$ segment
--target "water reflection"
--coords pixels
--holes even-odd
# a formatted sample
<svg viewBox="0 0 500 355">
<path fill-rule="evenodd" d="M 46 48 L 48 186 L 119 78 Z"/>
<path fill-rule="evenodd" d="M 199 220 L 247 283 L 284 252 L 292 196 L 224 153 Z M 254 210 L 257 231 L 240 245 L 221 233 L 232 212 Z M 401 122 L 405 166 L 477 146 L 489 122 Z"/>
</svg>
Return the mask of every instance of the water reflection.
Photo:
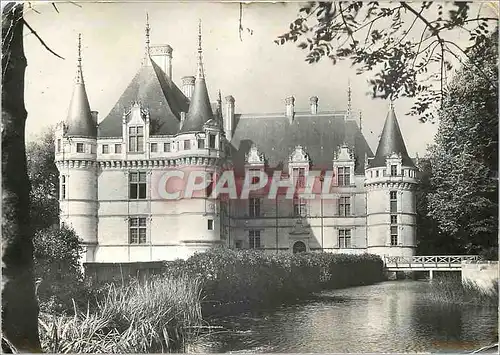
<svg viewBox="0 0 500 355">
<path fill-rule="evenodd" d="M 395 281 L 369 286 L 325 292 L 321 300 L 299 305 L 283 307 L 267 312 L 241 314 L 237 316 L 210 320 L 211 324 L 223 326 L 227 331 L 214 333 L 201 338 L 191 349 L 192 352 L 314 352 L 422 352 L 445 351 L 462 352 L 490 344 L 494 340 L 498 324 L 496 308 L 452 307 L 437 307 L 428 303 L 423 296 L 428 284 L 424 281 Z"/>
</svg>

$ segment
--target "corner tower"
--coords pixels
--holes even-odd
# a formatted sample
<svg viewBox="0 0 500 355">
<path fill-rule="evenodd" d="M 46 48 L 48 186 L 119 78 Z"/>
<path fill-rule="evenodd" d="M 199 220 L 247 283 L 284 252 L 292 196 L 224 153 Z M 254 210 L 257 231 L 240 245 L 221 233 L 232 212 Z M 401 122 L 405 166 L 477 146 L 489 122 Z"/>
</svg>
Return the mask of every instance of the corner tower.
<svg viewBox="0 0 500 355">
<path fill-rule="evenodd" d="M 416 175 L 417 169 L 408 154 L 394 110 L 393 104 L 391 103 L 378 146 L 375 157 L 368 162 L 368 166 L 365 171 L 365 183 L 367 198 L 367 251 L 372 254 L 398 256 L 411 256 L 415 254 L 416 244 L 416 197 L 415 190 L 417 182 Z"/>
<path fill-rule="evenodd" d="M 74 229 L 76 233 L 83 241 L 84 251 L 83 262 L 90 262 L 94 260 L 94 254 L 97 243 L 97 171 L 96 156 L 97 134 L 97 113 L 91 111 L 83 78 L 81 58 L 81 34 L 78 38 L 78 48 L 77 71 L 75 79 L 73 92 L 66 121 L 62 122 L 57 126 L 55 134 L 55 162 L 59 171 L 60 191 L 59 195 L 61 224 L 66 224 Z"/>
<path fill-rule="evenodd" d="M 220 218 L 220 200 L 211 198 L 212 188 L 215 184 L 216 176 L 220 173 L 225 155 L 222 123 L 218 115 L 214 115 L 207 88 L 202 57 L 202 41 L 201 22 L 200 20 L 198 38 L 198 54 L 197 73 L 188 112 L 180 123 L 179 131 L 176 137 L 181 155 L 179 168 L 185 172 L 185 176 L 196 176 L 205 180 L 207 188 L 203 191 L 183 198 L 181 202 L 182 209 L 191 213 L 179 215 L 180 227 L 179 233 L 185 238 L 182 242 L 186 250 L 186 258 L 196 252 L 204 251 L 218 245 L 225 243 L 225 236 L 221 235 Z M 222 103 L 220 101 L 218 105 L 220 112 Z"/>
</svg>

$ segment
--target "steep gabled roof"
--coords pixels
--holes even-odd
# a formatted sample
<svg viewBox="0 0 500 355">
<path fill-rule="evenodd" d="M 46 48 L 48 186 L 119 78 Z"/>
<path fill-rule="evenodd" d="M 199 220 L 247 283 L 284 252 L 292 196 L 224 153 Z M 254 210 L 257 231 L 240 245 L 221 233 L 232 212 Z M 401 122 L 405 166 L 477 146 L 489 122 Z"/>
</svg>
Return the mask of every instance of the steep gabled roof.
<svg viewBox="0 0 500 355">
<path fill-rule="evenodd" d="M 66 124 L 67 128 L 66 135 L 72 137 L 96 137 L 97 131 L 96 124 L 92 116 L 83 76 L 81 61 L 81 37 L 79 34 L 78 49 L 78 58 L 77 73 L 75 79 L 75 83 L 69 108 Z"/>
<path fill-rule="evenodd" d="M 394 153 L 401 154 L 403 166 L 413 167 L 415 166 L 413 160 L 409 157 L 399 125 L 395 113 L 392 103 L 385 121 L 384 127 L 379 142 L 375 156 L 369 163 L 369 167 L 381 167 L 386 165 L 386 158 Z"/>
<path fill-rule="evenodd" d="M 180 130 L 180 133 L 193 132 L 197 132 L 202 131 L 203 125 L 214 117 L 207 89 L 203 67 L 201 40 L 202 36 L 201 31 L 201 22 L 200 20 L 198 37 L 199 37 L 198 53 L 197 76 L 189 109 L 184 123 Z"/>
<path fill-rule="evenodd" d="M 365 153 L 370 157 L 374 156 L 357 124 L 354 120 L 344 120 L 345 112 L 323 114 L 297 114 L 291 123 L 285 116 L 279 114 L 262 117 L 255 115 L 235 115 L 238 123 L 231 141 L 233 148 L 232 155 L 236 170 L 240 172 L 245 163 L 245 157 L 253 143 L 257 146 L 259 152 L 263 153 L 270 167 L 287 167 L 289 157 L 297 145 L 301 145 L 309 155 L 313 166 L 317 169 L 331 169 L 333 164 L 334 152 L 345 143 L 353 150 L 356 158 L 355 172 L 361 175 L 364 171 Z"/>
<path fill-rule="evenodd" d="M 202 131 L 203 125 L 208 121 L 213 118 L 213 114 L 211 104 L 209 99 L 208 92 L 204 78 L 197 78 L 196 80 L 193 94 L 186 119 L 179 133 L 192 132 L 197 132 Z"/>
<path fill-rule="evenodd" d="M 122 137 L 122 125 L 123 113 L 128 111 L 134 101 L 140 102 L 143 108 L 149 109 L 151 125 L 150 135 L 172 135 L 178 133 L 180 118 L 180 112 L 187 112 L 189 107 L 189 101 L 182 92 L 154 61 L 150 60 L 147 64 L 141 67 L 106 118 L 99 125 L 99 137 Z"/>
</svg>

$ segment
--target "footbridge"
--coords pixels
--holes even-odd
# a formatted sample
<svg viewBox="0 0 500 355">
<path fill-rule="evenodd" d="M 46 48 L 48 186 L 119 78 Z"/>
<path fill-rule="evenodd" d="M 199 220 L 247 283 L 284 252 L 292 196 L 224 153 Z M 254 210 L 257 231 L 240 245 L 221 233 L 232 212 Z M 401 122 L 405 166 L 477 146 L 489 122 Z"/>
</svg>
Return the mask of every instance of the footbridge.
<svg viewBox="0 0 500 355">
<path fill-rule="evenodd" d="M 480 257 L 477 255 L 447 255 L 443 256 L 383 256 L 385 270 L 390 272 L 421 271 L 429 272 L 429 278 L 432 279 L 434 271 L 461 271 L 462 262 L 472 262 L 479 261 Z"/>
</svg>

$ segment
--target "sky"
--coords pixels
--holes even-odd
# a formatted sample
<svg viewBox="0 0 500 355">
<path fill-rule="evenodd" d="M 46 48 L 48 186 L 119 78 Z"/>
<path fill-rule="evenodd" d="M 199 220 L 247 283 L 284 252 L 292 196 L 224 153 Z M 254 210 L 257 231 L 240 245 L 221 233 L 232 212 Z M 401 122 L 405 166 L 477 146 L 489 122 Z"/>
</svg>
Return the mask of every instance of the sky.
<svg viewBox="0 0 500 355">
<path fill-rule="evenodd" d="M 234 95 L 237 113 L 255 113 L 284 112 L 284 99 L 293 94 L 297 111 L 308 111 L 310 96 L 319 96 L 319 110 L 346 110 L 348 83 L 351 83 L 353 109 L 362 113 L 364 134 L 371 148 L 375 151 L 388 109 L 388 102 L 370 97 L 367 76 L 358 76 L 348 61 L 333 65 L 329 60 L 323 60 L 316 64 L 309 64 L 304 60 L 306 53 L 291 42 L 280 47 L 273 42 L 277 36 L 286 32 L 290 23 L 297 17 L 299 3 L 252 3 L 243 5 L 242 25 L 253 32 L 245 31 L 239 39 L 239 8 L 238 3 L 164 3 L 143 2 L 113 3 L 57 3 L 58 13 L 50 6 L 34 2 L 35 11 L 27 10 L 25 19 L 51 49 L 65 59 L 57 58 L 46 50 L 29 30 L 25 29 L 25 51 L 28 63 L 26 74 L 26 107 L 28 112 L 27 131 L 28 140 L 36 139 L 36 134 L 66 118 L 76 71 L 77 41 L 78 33 L 82 34 L 83 71 L 91 109 L 99 112 L 99 120 L 103 120 L 140 67 L 145 45 L 145 19 L 148 12 L 151 31 L 151 44 L 170 44 L 173 48 L 173 79 L 180 88 L 182 76 L 195 75 L 197 42 L 198 19 L 202 19 L 203 35 L 203 60 L 209 94 L 212 101 L 216 101 L 218 89 L 223 96 Z M 412 102 L 408 100 L 397 100 L 394 105 L 409 154 L 423 156 L 437 129 L 437 124 L 421 123 L 417 117 L 406 115 Z"/>
</svg>

